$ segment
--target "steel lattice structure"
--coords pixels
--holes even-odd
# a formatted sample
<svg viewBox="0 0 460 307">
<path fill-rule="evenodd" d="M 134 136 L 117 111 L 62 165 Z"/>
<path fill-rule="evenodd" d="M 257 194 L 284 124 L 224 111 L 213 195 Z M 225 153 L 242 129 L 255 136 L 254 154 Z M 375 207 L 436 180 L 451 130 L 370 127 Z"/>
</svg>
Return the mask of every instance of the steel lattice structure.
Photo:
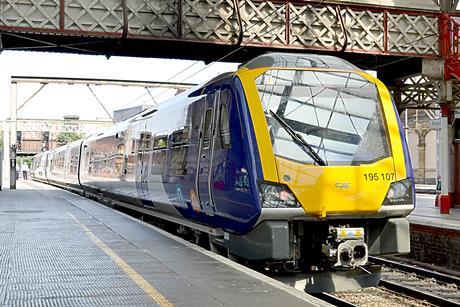
<svg viewBox="0 0 460 307">
<path fill-rule="evenodd" d="M 274 48 L 293 48 L 336 51 L 341 50 L 346 40 L 346 51 L 355 52 L 394 55 L 412 55 L 428 57 L 435 57 L 439 55 L 439 22 L 440 14 L 432 12 L 371 6 L 330 3 L 324 1 L 316 2 L 240 0 L 183 0 L 151 1 L 143 0 L 127 1 L 125 10 L 122 1 L 114 0 L 91 1 L 87 0 L 1 0 L 0 30 L 10 33 L 34 33 L 99 38 L 116 38 L 125 35 L 127 39 L 160 40 L 174 40 L 232 45 L 238 41 L 241 26 L 243 30 L 242 43 L 249 46 L 268 46 Z M 78 46 L 68 46 L 78 50 Z"/>
</svg>

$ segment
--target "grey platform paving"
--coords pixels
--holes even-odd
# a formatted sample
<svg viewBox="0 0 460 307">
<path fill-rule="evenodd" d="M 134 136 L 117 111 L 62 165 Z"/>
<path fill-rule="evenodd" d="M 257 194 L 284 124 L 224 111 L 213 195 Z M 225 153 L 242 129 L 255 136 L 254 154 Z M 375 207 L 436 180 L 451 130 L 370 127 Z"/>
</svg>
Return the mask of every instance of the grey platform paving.
<svg viewBox="0 0 460 307">
<path fill-rule="evenodd" d="M 440 208 L 435 206 L 435 195 L 423 194 L 416 194 L 416 209 L 407 217 L 410 223 L 449 229 L 460 230 L 460 208 L 450 208 L 450 214 L 440 214 Z"/>
<path fill-rule="evenodd" d="M 233 263 L 227 259 L 213 254 L 164 232 L 97 203 L 62 190 L 39 183 L 18 181 L 18 190 L 12 191 L 7 189 L 0 192 L 0 306 L 160 306 L 314 306 L 327 305 L 317 299 L 265 276 Z"/>
</svg>

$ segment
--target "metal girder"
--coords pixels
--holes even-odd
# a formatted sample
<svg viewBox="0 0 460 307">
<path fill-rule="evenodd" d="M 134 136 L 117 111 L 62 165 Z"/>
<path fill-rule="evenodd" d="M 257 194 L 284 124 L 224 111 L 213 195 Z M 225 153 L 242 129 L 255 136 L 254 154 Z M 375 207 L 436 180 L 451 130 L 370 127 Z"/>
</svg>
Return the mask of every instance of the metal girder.
<svg viewBox="0 0 460 307">
<path fill-rule="evenodd" d="M 430 109 L 432 108 L 439 109 L 439 103 L 443 102 L 441 92 L 442 84 L 445 80 L 441 79 L 431 78 L 425 75 L 420 74 L 418 75 L 410 76 L 402 79 L 397 82 L 398 85 L 390 88 L 394 93 L 398 91 L 401 95 L 401 99 L 397 106 L 400 109 L 410 108 L 425 109 Z M 456 103 L 460 102 L 460 80 L 452 80 L 452 101 Z"/>
<path fill-rule="evenodd" d="M 89 134 L 99 129 L 103 128 L 107 128 L 113 126 L 113 122 L 109 120 L 107 121 L 97 121 L 79 120 L 78 123 L 72 124 L 67 123 L 63 120 L 49 119 L 17 119 L 17 131 L 44 132 L 51 132 L 55 133 L 64 132 L 72 132 Z M 9 121 L 4 122 L 8 123 Z"/>
<path fill-rule="evenodd" d="M 87 84 L 87 87 L 100 106 L 101 106 L 109 118 L 115 123 L 115 122 L 112 116 L 103 103 L 95 93 L 89 84 Z"/>
<path fill-rule="evenodd" d="M 238 12 L 241 17 L 243 29 L 243 45 L 248 46 L 262 46 L 276 48 L 290 48 L 333 51 L 340 51 L 346 41 L 345 49 L 350 52 L 397 55 L 435 57 L 439 56 L 439 12 L 413 9 L 401 9 L 379 5 L 373 5 L 368 1 L 361 1 L 357 4 L 317 1 L 307 1 L 209 0 L 127 0 L 127 26 L 126 39 L 168 40 L 228 45 L 237 44 L 239 35 Z M 5 31 L 5 35 L 33 33 L 52 35 L 65 35 L 70 41 L 72 37 L 101 38 L 122 38 L 124 28 L 122 2 L 117 0 L 1 0 L 0 5 L 0 30 Z M 55 47 L 73 49 L 74 52 L 92 48 L 88 46 L 70 43 L 55 45 Z M 43 42 L 43 47 L 51 48 L 53 44 Z M 39 42 L 34 42 L 35 48 L 40 48 Z"/>
<path fill-rule="evenodd" d="M 11 76 L 11 83 L 31 83 L 54 84 L 72 84 L 95 85 L 127 86 L 139 87 L 156 88 L 166 88 L 179 89 L 184 90 L 196 85 L 195 83 L 188 83 L 180 82 L 182 83 L 159 81 L 154 82 L 150 81 L 125 80 L 103 79 L 73 78 L 49 77 L 41 77 L 19 76 Z"/>
<path fill-rule="evenodd" d="M 42 83 L 39 89 L 35 90 L 35 92 L 28 98 L 22 103 L 17 107 L 17 111 L 21 110 L 24 106 L 34 98 L 47 84 L 48 83 Z"/>
</svg>

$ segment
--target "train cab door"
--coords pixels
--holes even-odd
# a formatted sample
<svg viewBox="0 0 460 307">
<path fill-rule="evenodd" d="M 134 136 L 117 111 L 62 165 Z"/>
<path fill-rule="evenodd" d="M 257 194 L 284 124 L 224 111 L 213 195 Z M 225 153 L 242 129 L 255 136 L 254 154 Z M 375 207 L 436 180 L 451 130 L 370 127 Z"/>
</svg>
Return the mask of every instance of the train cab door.
<svg viewBox="0 0 460 307">
<path fill-rule="evenodd" d="M 217 104 L 219 95 L 218 86 L 208 89 L 204 103 L 204 109 L 202 113 L 200 128 L 197 175 L 197 186 L 198 196 L 203 212 L 209 215 L 214 215 L 215 207 L 212 198 L 210 180 L 211 182 L 211 176 L 213 147 L 213 136 L 215 132 L 216 113 Z"/>
</svg>

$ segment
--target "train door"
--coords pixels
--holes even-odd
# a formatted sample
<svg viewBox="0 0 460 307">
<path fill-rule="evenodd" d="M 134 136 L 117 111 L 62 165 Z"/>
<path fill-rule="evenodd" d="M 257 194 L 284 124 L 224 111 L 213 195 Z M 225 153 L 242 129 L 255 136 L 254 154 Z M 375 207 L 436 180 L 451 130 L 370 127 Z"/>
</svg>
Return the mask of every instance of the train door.
<svg viewBox="0 0 460 307">
<path fill-rule="evenodd" d="M 207 92 L 204 107 L 204 111 L 202 114 L 200 129 L 199 149 L 197 173 L 197 182 L 198 198 L 201 204 L 202 210 L 209 215 L 214 215 L 215 209 L 212 198 L 210 180 L 212 164 L 211 166 L 213 147 L 213 136 L 215 132 L 215 121 L 217 104 L 219 92 L 217 87 L 211 89 Z"/>
<path fill-rule="evenodd" d="M 138 188 L 139 196 L 144 200 L 148 200 L 148 179 L 150 159 L 151 136 L 151 132 L 147 131 L 147 120 L 143 120 L 140 124 L 140 142 L 138 152 L 138 159 L 137 159 L 139 167 L 138 182 Z"/>
<path fill-rule="evenodd" d="M 229 181 L 228 173 L 237 165 L 234 163 L 235 157 L 230 155 L 231 149 L 231 139 L 229 117 L 229 110 L 231 110 L 231 103 L 233 98 L 231 87 L 223 82 L 219 94 L 216 104 L 215 127 L 213 137 L 213 146 L 209 179 L 211 190 L 210 188 L 211 197 L 213 201 L 215 209 L 218 213 L 228 212 L 227 200 L 235 198 L 241 199 L 240 190 L 236 191 L 229 188 L 233 185 Z M 244 161 L 242 154 L 237 159 L 240 163 Z"/>
</svg>

